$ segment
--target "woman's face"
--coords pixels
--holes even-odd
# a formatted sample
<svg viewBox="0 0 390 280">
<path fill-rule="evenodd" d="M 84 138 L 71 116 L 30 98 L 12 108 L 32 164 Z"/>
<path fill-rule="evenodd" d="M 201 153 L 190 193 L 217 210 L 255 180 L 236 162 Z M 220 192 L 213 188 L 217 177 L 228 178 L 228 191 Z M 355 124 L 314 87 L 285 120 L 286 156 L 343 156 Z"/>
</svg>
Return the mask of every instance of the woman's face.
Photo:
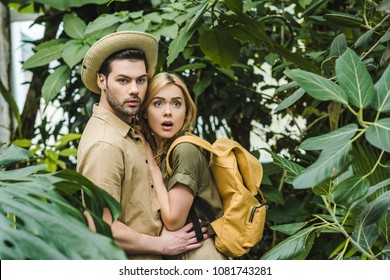
<svg viewBox="0 0 390 280">
<path fill-rule="evenodd" d="M 156 138 L 157 142 L 159 142 L 163 139 L 169 139 L 176 135 L 181 129 L 184 123 L 186 116 L 186 106 L 182 90 L 176 85 L 171 84 L 162 88 L 151 101 L 147 108 L 147 116 L 149 125 Z"/>
</svg>

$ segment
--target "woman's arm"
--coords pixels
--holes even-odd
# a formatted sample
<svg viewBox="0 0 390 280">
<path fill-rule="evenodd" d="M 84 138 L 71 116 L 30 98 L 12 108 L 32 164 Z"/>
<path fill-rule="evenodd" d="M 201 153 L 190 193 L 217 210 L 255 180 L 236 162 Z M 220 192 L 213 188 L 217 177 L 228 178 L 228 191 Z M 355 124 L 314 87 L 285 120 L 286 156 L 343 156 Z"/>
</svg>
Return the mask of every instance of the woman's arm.
<svg viewBox="0 0 390 280">
<path fill-rule="evenodd" d="M 149 168 L 152 176 L 153 181 L 157 196 L 161 206 L 161 214 L 162 220 L 167 229 L 172 231 L 177 230 L 183 226 L 186 222 L 190 208 L 193 202 L 194 198 L 192 191 L 186 185 L 178 183 L 173 186 L 168 193 L 163 180 L 161 171 L 157 164 L 155 160 L 152 152 L 150 146 L 147 145 L 146 150 Z"/>
</svg>

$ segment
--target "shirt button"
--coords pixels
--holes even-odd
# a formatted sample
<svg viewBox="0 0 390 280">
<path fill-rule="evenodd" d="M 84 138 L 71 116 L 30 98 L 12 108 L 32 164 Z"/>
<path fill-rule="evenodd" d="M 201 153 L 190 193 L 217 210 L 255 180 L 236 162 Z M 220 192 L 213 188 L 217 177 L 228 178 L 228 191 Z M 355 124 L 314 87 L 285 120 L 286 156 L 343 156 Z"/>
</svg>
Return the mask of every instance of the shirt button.
<svg viewBox="0 0 390 280">
<path fill-rule="evenodd" d="M 154 188 L 154 185 L 151 185 L 151 188 Z"/>
<path fill-rule="evenodd" d="M 148 164 L 148 160 L 145 160 L 146 164 Z"/>
</svg>

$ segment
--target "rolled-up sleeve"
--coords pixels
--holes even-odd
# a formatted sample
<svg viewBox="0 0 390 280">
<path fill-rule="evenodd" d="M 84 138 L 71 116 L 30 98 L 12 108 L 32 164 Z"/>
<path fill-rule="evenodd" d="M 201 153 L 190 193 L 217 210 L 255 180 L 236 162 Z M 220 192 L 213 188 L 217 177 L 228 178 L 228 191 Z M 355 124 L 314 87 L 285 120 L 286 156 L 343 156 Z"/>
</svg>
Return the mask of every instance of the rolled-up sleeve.
<svg viewBox="0 0 390 280">
<path fill-rule="evenodd" d="M 204 168 L 208 168 L 208 164 L 205 158 L 203 152 L 199 148 L 192 144 L 188 143 L 182 143 L 175 147 L 171 155 L 172 175 L 169 179 L 168 187 L 168 192 L 175 184 L 180 183 L 185 185 L 189 187 L 192 191 L 194 195 L 197 195 L 199 190 L 199 183 L 201 180 L 201 172 Z"/>
</svg>

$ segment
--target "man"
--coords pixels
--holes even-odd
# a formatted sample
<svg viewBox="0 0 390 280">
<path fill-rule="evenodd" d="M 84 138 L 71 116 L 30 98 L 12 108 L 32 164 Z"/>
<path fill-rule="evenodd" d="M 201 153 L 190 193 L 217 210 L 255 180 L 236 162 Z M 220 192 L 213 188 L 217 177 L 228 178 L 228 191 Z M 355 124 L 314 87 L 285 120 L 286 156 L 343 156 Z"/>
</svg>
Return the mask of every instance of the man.
<svg viewBox="0 0 390 280">
<path fill-rule="evenodd" d="M 130 258 L 137 259 L 159 259 L 163 255 L 175 255 L 201 246 L 194 238 L 191 225 L 187 225 L 176 232 L 170 232 L 163 228 L 160 217 L 160 209 L 147 164 L 144 147 L 140 137 L 132 124 L 147 90 L 148 80 L 153 76 L 157 62 L 158 46 L 156 39 L 151 35 L 140 32 L 123 31 L 107 35 L 95 43 L 87 53 L 82 64 L 81 75 L 83 82 L 88 89 L 100 95 L 100 103 L 94 105 L 92 117 L 88 122 L 82 136 L 78 149 L 78 159 L 77 170 L 97 185 L 105 190 L 120 202 L 122 208 L 122 212 L 118 220 L 112 221 L 111 214 L 108 209 L 104 209 L 103 219 L 111 225 L 113 236 L 117 244 L 123 248 Z"/>
</svg>

